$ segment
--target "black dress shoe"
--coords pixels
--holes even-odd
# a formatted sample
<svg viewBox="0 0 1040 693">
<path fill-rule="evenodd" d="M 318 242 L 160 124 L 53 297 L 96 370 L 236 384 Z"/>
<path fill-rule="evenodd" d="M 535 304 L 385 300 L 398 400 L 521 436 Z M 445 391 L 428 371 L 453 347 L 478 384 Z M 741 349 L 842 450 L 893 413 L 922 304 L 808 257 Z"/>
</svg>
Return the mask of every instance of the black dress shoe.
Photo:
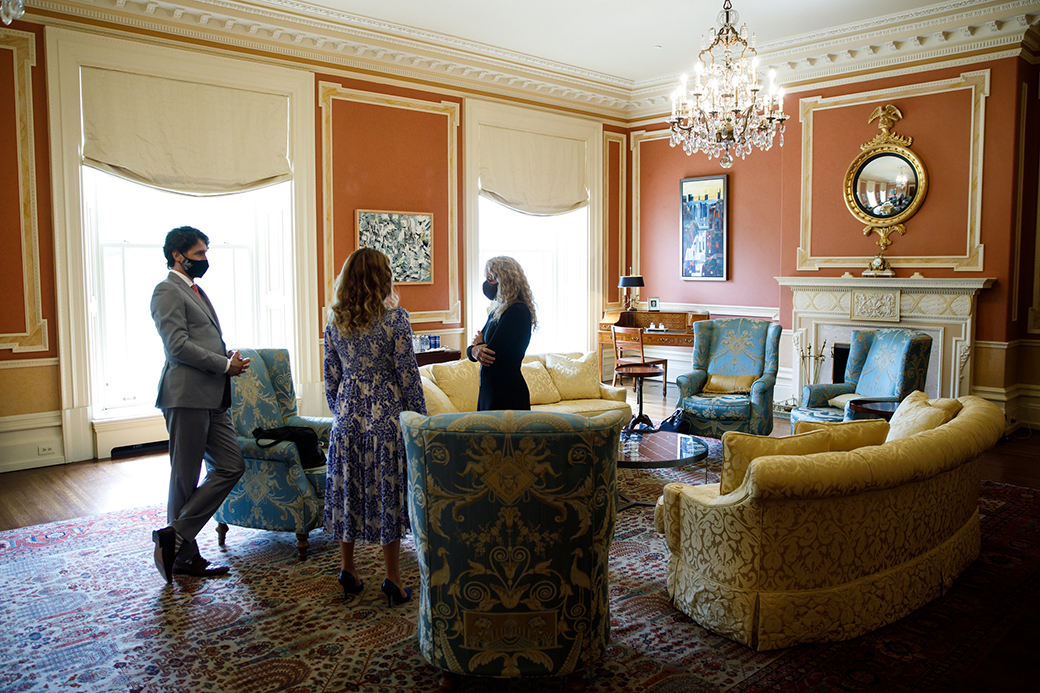
<svg viewBox="0 0 1040 693">
<path fill-rule="evenodd" d="M 155 544 L 154 559 L 156 567 L 167 583 L 171 583 L 174 570 L 174 560 L 176 552 L 176 532 L 170 525 L 161 529 L 153 531 L 152 537 Z"/>
<path fill-rule="evenodd" d="M 210 565 L 209 561 L 200 556 L 190 561 L 174 561 L 172 568 L 172 574 L 187 575 L 195 577 L 212 577 L 227 574 L 231 569 L 227 566 L 222 566 Z"/>
</svg>

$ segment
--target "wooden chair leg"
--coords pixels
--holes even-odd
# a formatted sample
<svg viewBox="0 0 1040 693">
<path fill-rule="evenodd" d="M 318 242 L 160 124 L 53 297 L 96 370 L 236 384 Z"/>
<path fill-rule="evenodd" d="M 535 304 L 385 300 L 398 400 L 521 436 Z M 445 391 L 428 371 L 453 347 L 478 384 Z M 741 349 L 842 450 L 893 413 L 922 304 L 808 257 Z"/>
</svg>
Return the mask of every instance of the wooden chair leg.
<svg viewBox="0 0 1040 693">
<path fill-rule="evenodd" d="M 439 688 L 441 691 L 448 692 L 456 690 L 460 680 L 458 675 L 452 672 L 442 671 L 439 681 Z"/>
<path fill-rule="evenodd" d="M 586 683 L 583 670 L 582 672 L 574 672 L 566 677 L 565 690 L 571 693 L 580 693 L 586 690 Z"/>
<path fill-rule="evenodd" d="M 218 544 L 221 548 L 225 546 L 225 540 L 228 529 L 228 525 L 222 522 L 218 522 L 216 529 L 218 536 Z"/>
<path fill-rule="evenodd" d="M 309 545 L 308 533 L 296 533 L 297 541 L 296 545 L 299 553 L 299 557 L 301 561 L 306 560 L 310 543 Z"/>
</svg>

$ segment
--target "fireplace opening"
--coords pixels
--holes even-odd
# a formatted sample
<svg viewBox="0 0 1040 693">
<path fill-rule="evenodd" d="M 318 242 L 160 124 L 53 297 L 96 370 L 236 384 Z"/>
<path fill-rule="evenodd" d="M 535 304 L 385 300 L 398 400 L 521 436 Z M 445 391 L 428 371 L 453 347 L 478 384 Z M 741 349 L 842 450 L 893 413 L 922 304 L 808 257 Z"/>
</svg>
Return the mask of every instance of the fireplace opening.
<svg viewBox="0 0 1040 693">
<path fill-rule="evenodd" d="M 846 368 L 850 350 L 850 343 L 833 343 L 831 352 L 832 360 L 832 383 L 844 383 Z"/>
</svg>

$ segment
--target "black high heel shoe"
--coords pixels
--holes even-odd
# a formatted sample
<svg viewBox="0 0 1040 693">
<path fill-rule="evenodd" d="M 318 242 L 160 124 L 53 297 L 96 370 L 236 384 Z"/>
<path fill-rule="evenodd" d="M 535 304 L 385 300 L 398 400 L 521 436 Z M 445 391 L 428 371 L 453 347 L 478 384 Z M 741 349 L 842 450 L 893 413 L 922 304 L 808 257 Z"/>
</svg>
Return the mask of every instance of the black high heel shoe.
<svg viewBox="0 0 1040 693">
<path fill-rule="evenodd" d="M 407 587 L 404 591 L 406 596 L 402 597 L 400 589 L 392 582 L 388 579 L 384 579 L 380 590 L 388 597 L 388 606 L 405 603 L 411 599 L 412 595 L 412 589 Z"/>
<path fill-rule="evenodd" d="M 338 581 L 343 588 L 344 592 L 344 598 L 351 594 L 356 594 L 361 592 L 363 588 L 363 581 L 354 578 L 352 574 L 346 571 L 339 572 Z"/>
</svg>

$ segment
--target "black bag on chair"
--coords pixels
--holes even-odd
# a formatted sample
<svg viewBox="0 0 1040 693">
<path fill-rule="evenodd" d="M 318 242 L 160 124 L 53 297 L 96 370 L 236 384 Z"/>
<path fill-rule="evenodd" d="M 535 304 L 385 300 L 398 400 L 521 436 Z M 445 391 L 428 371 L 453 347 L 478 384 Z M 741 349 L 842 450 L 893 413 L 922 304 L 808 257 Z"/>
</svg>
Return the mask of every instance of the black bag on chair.
<svg viewBox="0 0 1040 693">
<path fill-rule="evenodd" d="M 318 435 L 313 429 L 302 426 L 286 426 L 269 429 L 255 428 L 252 433 L 257 442 L 257 446 L 261 448 L 268 448 L 284 441 L 289 441 L 295 444 L 299 452 L 302 467 L 306 469 L 326 465 L 326 457 L 320 445 Z M 260 443 L 260 439 L 270 440 L 270 443 Z"/>
<path fill-rule="evenodd" d="M 673 432 L 680 434 L 690 434 L 692 427 L 689 421 L 684 418 L 682 408 L 678 408 L 668 417 L 662 421 L 657 430 Z"/>
</svg>

